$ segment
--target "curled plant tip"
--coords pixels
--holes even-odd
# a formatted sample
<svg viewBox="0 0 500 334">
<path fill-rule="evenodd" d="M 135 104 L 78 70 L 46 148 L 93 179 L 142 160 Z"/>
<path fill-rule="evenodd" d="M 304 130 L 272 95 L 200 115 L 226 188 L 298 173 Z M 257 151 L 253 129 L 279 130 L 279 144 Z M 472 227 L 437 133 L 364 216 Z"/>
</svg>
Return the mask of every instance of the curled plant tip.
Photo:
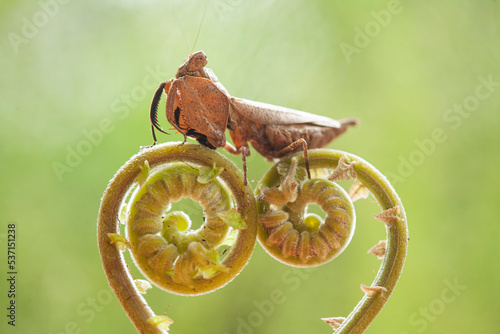
<svg viewBox="0 0 500 334">
<path fill-rule="evenodd" d="M 145 160 L 143 166 L 140 167 L 141 171 L 137 177 L 136 178 L 135 182 L 136 182 L 141 186 L 145 183 L 149 175 L 150 169 L 149 161 Z"/>
<path fill-rule="evenodd" d="M 382 259 L 385 257 L 386 249 L 386 240 L 380 240 L 377 244 L 369 249 L 367 253 L 375 255 L 378 259 Z"/>
<path fill-rule="evenodd" d="M 219 153 L 199 145 L 187 143 L 181 146 L 176 143 L 167 143 L 142 150 L 123 165 L 110 181 L 102 198 L 99 211 L 97 231 L 99 249 L 105 274 L 119 302 L 139 333 L 163 334 L 173 320 L 164 316 L 156 316 L 141 294 L 149 287 L 140 281 L 135 281 L 130 274 L 125 258 L 118 249 L 130 247 L 132 257 L 138 268 L 152 284 L 170 292 L 182 295 L 197 295 L 214 291 L 232 281 L 248 262 L 255 246 L 258 222 L 255 198 L 244 183 L 243 174 L 231 161 Z M 203 208 L 204 222 L 198 229 L 191 229 L 191 219 L 182 211 L 171 211 L 172 204 L 188 197 Z M 216 213 L 232 210 L 237 209 L 245 219 L 246 229 L 239 230 L 224 222 Z M 125 224 L 126 238 L 119 235 L 121 222 Z M 206 179 L 207 183 L 197 182 L 201 172 Z M 204 176 L 205 166 L 207 171 L 214 171 L 210 176 Z M 218 256 L 223 250 L 223 259 Z"/>
<path fill-rule="evenodd" d="M 134 282 L 138 290 L 141 294 L 146 294 L 147 290 L 152 288 L 152 286 L 150 282 L 145 280 L 139 279 L 135 279 Z"/>
<path fill-rule="evenodd" d="M 127 227 L 128 237 L 133 247 L 132 256 L 142 273 L 155 285 L 172 292 L 182 294 L 201 294 L 211 285 L 211 291 L 219 287 L 210 281 L 221 273 L 229 273 L 228 267 L 220 263 L 217 250 L 232 229 L 240 231 L 249 227 L 234 204 L 226 185 L 214 175 L 220 172 L 213 174 L 202 182 L 198 182 L 202 168 L 180 163 L 159 168 L 151 172 L 145 183 L 135 191 L 129 202 Z M 206 218 L 200 229 L 191 230 L 191 221 L 188 215 L 181 211 L 169 212 L 172 202 L 177 202 L 183 198 L 190 198 L 203 207 Z M 213 171 L 217 169 L 211 162 L 209 169 Z"/>
<path fill-rule="evenodd" d="M 395 206 L 380 213 L 381 214 L 374 215 L 375 219 L 379 220 L 387 225 L 387 227 L 392 227 L 395 221 L 400 221 L 404 219 L 401 216 L 401 210 L 400 206 L 397 205 Z"/>
<path fill-rule="evenodd" d="M 382 219 L 398 222 L 391 229 L 386 228 L 387 242 L 391 247 L 387 249 L 379 270 L 371 287 L 361 286 L 365 294 L 345 320 L 332 321 L 336 334 L 363 333 L 381 310 L 392 293 L 401 274 L 406 256 L 408 244 L 408 229 L 404 209 L 399 197 L 385 176 L 367 162 L 352 154 L 335 150 L 323 149 L 308 150 L 311 175 L 319 176 L 326 170 L 334 170 L 329 176 L 333 181 L 355 178 L 349 194 L 345 194 L 349 202 L 372 195 L 384 213 L 378 216 Z M 320 241 L 311 237 L 315 233 L 322 233 L 328 227 L 332 234 L 321 234 L 322 241 L 326 241 L 334 245 L 335 241 L 340 242 L 345 239 L 337 234 L 333 222 L 338 223 L 337 227 L 347 227 L 342 221 L 345 216 L 338 212 L 330 216 L 323 206 L 319 205 L 327 214 L 326 219 L 313 215 L 308 215 L 306 210 L 300 212 L 301 194 L 304 189 L 322 189 L 321 183 L 313 184 L 319 180 L 314 179 L 306 186 L 306 181 L 298 182 L 296 201 L 282 204 L 284 197 L 280 198 L 278 192 L 268 190 L 273 187 L 279 189 L 283 172 L 279 173 L 275 164 L 261 179 L 256 190 L 256 195 L 265 200 L 256 203 L 260 216 L 260 224 L 258 234 L 258 240 L 268 253 L 280 261 L 293 266 L 309 266 L 308 258 L 317 250 L 321 255 L 322 247 L 308 247 L 311 243 Z M 300 166 L 305 164 L 304 153 L 297 153 L 292 156 L 283 158 L 279 163 L 280 170 L 291 164 L 292 160 L 296 158 Z M 309 234 L 303 232 L 299 233 L 298 229 L 292 222 L 298 219 Z M 319 197 L 321 202 L 336 197 L 325 194 Z M 313 192 L 307 196 L 309 203 L 315 197 Z M 300 261 L 290 260 L 297 255 Z M 304 249 L 314 249 L 311 253 Z M 385 217 L 384 212 L 389 214 Z M 331 205 L 338 208 L 338 205 Z"/>
<path fill-rule="evenodd" d="M 335 330 L 337 330 L 342 324 L 346 319 L 345 317 L 333 317 L 329 318 L 320 318 L 328 324 Z"/>
<path fill-rule="evenodd" d="M 124 251 L 128 248 L 132 248 L 132 247 L 130 243 L 125 237 L 115 233 L 109 233 L 107 234 L 110 240 L 110 244 L 115 246 L 118 250 L 123 251 Z"/>
<path fill-rule="evenodd" d="M 368 188 L 362 184 L 359 180 L 355 179 L 351 187 L 350 188 L 348 193 L 350 197 L 353 202 L 363 198 L 368 198 L 370 193 Z"/>
<path fill-rule="evenodd" d="M 167 214 L 163 220 L 162 235 L 166 236 L 166 238 L 177 231 L 182 232 L 188 230 L 191 226 L 191 220 L 187 214 L 182 211 L 174 211 Z"/>
<path fill-rule="evenodd" d="M 260 218 L 259 240 L 268 253 L 278 260 L 291 266 L 304 267 L 317 266 L 328 262 L 341 253 L 349 242 L 354 231 L 355 221 L 355 215 L 352 203 L 345 191 L 336 184 L 327 180 L 320 179 L 304 180 L 298 185 L 294 201 L 285 201 L 280 192 L 272 189 L 278 189 L 272 184 L 260 184 L 261 189 L 268 204 L 262 207 Z M 320 206 L 326 214 L 325 220 L 314 214 L 306 214 L 306 209 L 309 203 L 314 203 Z M 276 205 L 277 209 L 271 208 L 269 204 Z M 292 158 L 291 164 L 296 164 Z M 275 178 L 273 182 L 279 182 Z M 271 197 L 276 194 L 276 198 Z"/>
<path fill-rule="evenodd" d="M 244 183 L 243 174 L 231 161 L 219 153 L 203 146 L 186 143 L 180 147 L 177 143 L 167 143 L 142 150 L 123 165 L 109 183 L 102 198 L 98 217 L 97 234 L 100 254 L 105 274 L 119 302 L 139 333 L 161 334 L 172 322 L 170 318 L 156 315 L 148 305 L 131 276 L 125 259 L 116 246 L 109 241 L 114 239 L 131 246 L 131 255 L 138 268 L 151 283 L 170 292 L 183 295 L 197 295 L 214 291 L 230 282 L 239 274 L 250 258 L 255 245 L 258 221 L 254 195 Z M 205 219 L 201 227 L 195 230 L 190 229 L 190 218 L 182 212 L 171 212 L 172 204 L 188 197 L 203 208 Z M 239 231 L 225 223 L 216 213 L 236 208 L 245 219 L 247 228 Z M 214 164 L 225 171 L 205 184 L 198 182 L 199 168 L 214 169 Z M 121 222 L 125 223 L 126 239 L 118 238 Z M 183 278 L 189 284 L 175 282 L 174 276 Z M 224 249 L 224 258 L 220 260 L 218 252 Z"/>
<path fill-rule="evenodd" d="M 281 160 L 290 166 L 287 172 L 278 173 L 275 166 L 260 180 L 256 193 L 266 201 L 256 203 L 251 188 L 244 183 L 243 175 L 229 160 L 218 153 L 200 145 L 169 143 L 143 150 L 124 165 L 110 182 L 102 198 L 98 221 L 98 243 L 104 270 L 109 282 L 125 311 L 140 333 L 162 333 L 161 327 L 167 330 L 172 321 L 169 317 L 155 315 L 135 286 L 122 255 L 109 241 L 108 233 L 115 233 L 120 230 L 119 214 L 122 203 L 127 202 L 126 221 L 127 238 L 132 246 L 131 253 L 139 269 L 155 285 L 173 293 L 184 295 L 196 295 L 216 290 L 231 281 L 245 266 L 253 250 L 256 234 L 266 251 L 281 262 L 300 267 L 316 266 L 329 261 L 339 254 L 349 242 L 354 230 L 355 214 L 350 196 L 335 183 L 324 179 L 297 180 L 298 169 L 305 164 L 302 152 Z M 362 286 L 365 295 L 347 318 L 339 323 L 336 334 L 363 333 L 383 307 L 394 289 L 402 271 L 407 249 L 408 237 L 407 221 L 401 200 L 385 177 L 366 161 L 351 154 L 333 150 L 309 150 L 309 165 L 312 170 L 332 170 L 331 166 L 350 165 L 351 171 L 344 171 L 347 176 L 354 176 L 369 189 L 381 208 L 381 218 L 398 222 L 386 230 L 388 250 L 371 287 Z M 170 212 L 171 204 L 188 196 L 203 207 L 205 220 L 198 230 L 190 230 L 190 218 L 182 213 Z M 240 213 L 247 227 L 240 230 L 225 222 L 218 214 L 233 209 Z M 199 166 L 214 169 L 219 166 L 225 170 L 205 184 L 198 182 Z M 139 183 L 138 178 L 146 161 L 151 165 L 147 177 L 128 199 L 130 190 Z M 307 212 L 308 203 L 316 203 L 326 214 L 325 218 Z M 283 181 L 289 193 L 297 195 L 295 201 L 287 201 L 289 194 L 283 195 Z M 295 164 L 294 182 L 289 182 L 290 171 Z"/>
<path fill-rule="evenodd" d="M 309 227 L 312 231 L 318 231 L 320 226 L 320 225 L 324 223 L 323 219 L 319 216 L 315 214 L 307 214 L 304 218 L 304 224 Z"/>
<path fill-rule="evenodd" d="M 387 292 L 387 290 L 385 287 L 377 286 L 367 286 L 363 284 L 361 284 L 360 287 L 361 289 L 369 298 L 374 297 L 380 294 L 383 294 Z"/>
<path fill-rule="evenodd" d="M 350 161 L 350 160 L 345 154 L 343 155 L 342 155 L 338 162 L 338 163 L 337 167 L 333 170 L 331 175 L 327 178 L 332 182 L 336 182 L 340 180 L 348 180 L 352 178 L 356 178 L 357 177 L 356 172 L 354 169 L 355 163 Z"/>
<path fill-rule="evenodd" d="M 199 172 L 199 174 L 197 178 L 197 182 L 204 184 L 206 184 L 212 181 L 224 171 L 224 167 L 216 167 L 215 163 L 210 167 L 205 167 L 205 166 L 198 168 Z"/>
<path fill-rule="evenodd" d="M 147 319 L 147 322 L 151 324 L 151 325 L 160 330 L 167 331 L 168 333 L 169 327 L 174 321 L 170 318 L 168 316 L 162 315 L 158 315 L 160 316 L 154 316 Z"/>
<path fill-rule="evenodd" d="M 242 217 L 240 213 L 236 208 L 233 208 L 227 211 L 217 213 L 218 217 L 223 220 L 226 224 L 238 230 L 246 229 L 247 225 Z"/>
</svg>

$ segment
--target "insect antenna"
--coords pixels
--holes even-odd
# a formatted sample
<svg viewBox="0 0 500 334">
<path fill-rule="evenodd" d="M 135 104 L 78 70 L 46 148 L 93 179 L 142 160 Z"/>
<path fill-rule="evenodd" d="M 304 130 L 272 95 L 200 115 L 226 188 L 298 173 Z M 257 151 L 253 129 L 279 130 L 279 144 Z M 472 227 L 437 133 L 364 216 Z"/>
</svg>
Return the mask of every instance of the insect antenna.
<svg viewBox="0 0 500 334">
<path fill-rule="evenodd" d="M 190 53 L 191 54 L 192 54 L 196 45 L 203 23 L 205 16 L 207 6 L 208 2 L 208 0 L 206 0 L 205 3 L 204 9 L 202 15 L 202 16 L 196 37 L 193 47 Z"/>
<path fill-rule="evenodd" d="M 170 134 L 163 130 L 159 124 L 157 117 L 158 107 L 165 85 L 166 87 L 166 82 L 162 82 L 157 89 L 152 100 L 151 106 L 150 109 L 150 117 L 151 127 L 153 138 L 155 144 L 157 142 L 156 137 L 154 130 L 155 128 L 159 131 L 166 134 Z"/>
<path fill-rule="evenodd" d="M 174 17 L 177 22 L 177 26 L 178 26 L 182 36 L 183 37 L 186 49 L 186 52 L 189 51 L 189 47 L 187 39 L 183 29 L 180 23 L 180 21 L 178 17 L 175 13 L 175 10 L 173 15 Z"/>
</svg>

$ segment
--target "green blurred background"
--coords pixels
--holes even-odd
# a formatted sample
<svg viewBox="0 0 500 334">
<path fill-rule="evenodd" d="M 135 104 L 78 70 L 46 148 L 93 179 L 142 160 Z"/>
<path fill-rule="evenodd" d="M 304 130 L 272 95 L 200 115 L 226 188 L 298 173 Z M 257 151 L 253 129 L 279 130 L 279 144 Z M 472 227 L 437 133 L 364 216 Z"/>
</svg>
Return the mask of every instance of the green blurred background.
<svg viewBox="0 0 500 334">
<path fill-rule="evenodd" d="M 500 24 L 500 3 L 496 1 L 329 1 L 209 0 L 195 49 L 206 51 L 210 67 L 233 96 L 286 106 L 334 118 L 357 117 L 362 123 L 329 146 L 356 154 L 373 164 L 393 182 L 404 204 L 408 217 L 411 239 L 405 269 L 394 294 L 366 333 L 500 333 L 500 304 L 499 190 Z M 96 219 L 101 195 L 114 172 L 143 145 L 152 144 L 147 110 L 158 82 L 172 77 L 193 46 L 206 1 L 73 0 L 5 1 L 0 2 L 0 118 L 0 213 L 0 279 L 1 333 L 132 333 L 136 332 L 110 290 L 100 262 L 96 241 Z M 293 270 L 269 257 L 258 244 L 249 265 L 224 289 L 199 297 L 177 297 L 155 288 L 145 295 L 157 314 L 165 312 L 175 320 L 171 333 L 331 333 L 332 329 L 319 318 L 347 315 L 362 296 L 359 283 L 370 284 L 381 263 L 365 251 L 385 236 L 384 228 L 371 217 L 378 209 L 372 198 L 357 202 L 357 228 L 352 243 L 338 259 L 315 270 Z M 18 250 L 17 327 L 7 326 L 6 236 L 8 223 L 17 224 Z M 259 320 L 259 307 L 275 289 L 282 291 L 285 302 L 262 314 L 258 326 L 248 327 L 241 324 Z M 258 179 L 271 165 L 254 152 L 249 162 L 249 179 Z M 181 136 L 160 136 L 160 141 L 181 140 Z M 162 111 L 160 122 L 169 129 Z M 240 157 L 233 159 L 241 167 Z"/>
</svg>

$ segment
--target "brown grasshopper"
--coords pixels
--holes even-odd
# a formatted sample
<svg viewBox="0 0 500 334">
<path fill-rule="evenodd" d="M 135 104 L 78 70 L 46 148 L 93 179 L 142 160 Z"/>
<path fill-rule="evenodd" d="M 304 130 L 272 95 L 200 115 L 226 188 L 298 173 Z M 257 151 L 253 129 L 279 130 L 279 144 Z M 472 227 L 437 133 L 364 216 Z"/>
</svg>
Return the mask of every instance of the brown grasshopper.
<svg viewBox="0 0 500 334">
<path fill-rule="evenodd" d="M 246 157 L 250 155 L 248 141 L 263 156 L 271 162 L 303 148 L 307 173 L 310 178 L 307 149 L 324 147 L 350 127 L 357 124 L 357 120 L 351 118 L 338 121 L 325 117 L 287 108 L 230 96 L 230 95 L 211 70 L 205 67 L 208 61 L 204 52 L 198 51 L 190 55 L 179 68 L 175 78 L 160 84 L 153 98 L 150 111 L 151 128 L 155 146 L 157 141 L 154 128 L 167 134 L 160 126 L 157 119 L 157 111 L 163 90 L 167 94 L 166 113 L 167 119 L 184 137 L 184 143 L 189 135 L 201 144 L 212 149 L 223 148 L 235 155 L 242 154 L 245 183 L 246 185 Z M 235 146 L 226 141 L 225 132 L 227 128 Z"/>
</svg>

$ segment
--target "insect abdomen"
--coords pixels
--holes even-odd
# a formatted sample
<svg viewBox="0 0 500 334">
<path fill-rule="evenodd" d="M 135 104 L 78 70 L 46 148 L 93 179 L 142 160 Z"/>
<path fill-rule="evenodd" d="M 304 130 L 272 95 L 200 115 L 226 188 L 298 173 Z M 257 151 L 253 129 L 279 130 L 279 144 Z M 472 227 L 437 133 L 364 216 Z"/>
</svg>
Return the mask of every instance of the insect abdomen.
<svg viewBox="0 0 500 334">
<path fill-rule="evenodd" d="M 247 135 L 247 139 L 258 152 L 269 160 L 282 157 L 279 152 L 294 142 L 302 138 L 307 142 L 308 148 L 321 148 L 327 145 L 337 137 L 346 131 L 350 126 L 358 124 L 356 120 L 348 119 L 346 120 L 341 120 L 341 128 L 326 127 L 308 124 L 296 124 L 292 126 L 288 125 L 268 125 L 254 124 L 247 129 L 251 130 Z M 288 154 L 303 150 L 298 146 L 294 151 L 285 153 Z"/>
</svg>

